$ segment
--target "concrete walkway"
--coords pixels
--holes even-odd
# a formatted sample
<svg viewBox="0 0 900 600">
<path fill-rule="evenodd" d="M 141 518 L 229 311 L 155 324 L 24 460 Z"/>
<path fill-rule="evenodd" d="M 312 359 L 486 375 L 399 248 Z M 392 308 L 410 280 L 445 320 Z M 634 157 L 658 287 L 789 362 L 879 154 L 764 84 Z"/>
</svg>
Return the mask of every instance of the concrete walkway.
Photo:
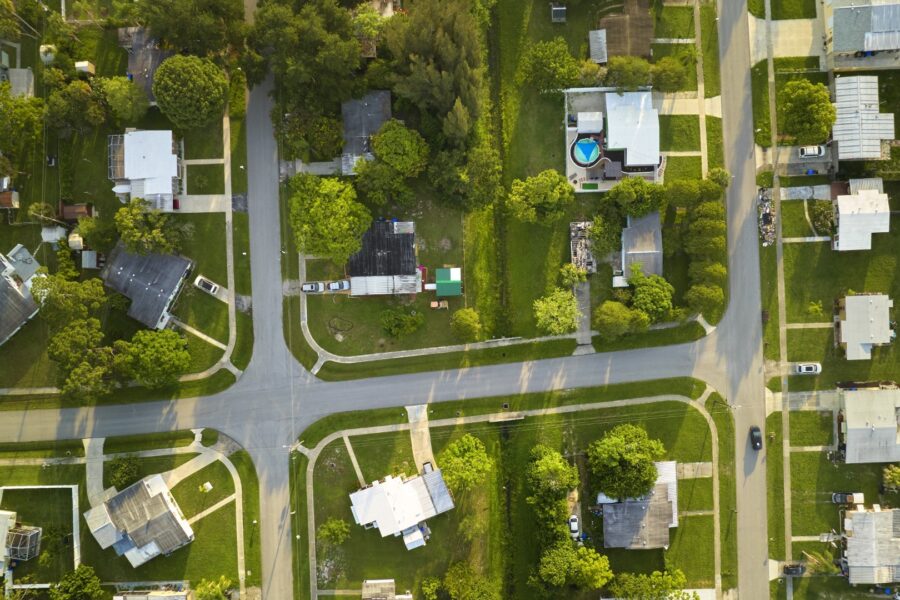
<svg viewBox="0 0 900 600">
<path fill-rule="evenodd" d="M 677 479 L 707 478 L 712 476 L 713 470 L 713 466 L 711 462 L 704 462 L 686 463 L 678 462 L 676 466 Z"/>
<path fill-rule="evenodd" d="M 816 56 L 820 57 L 821 64 L 825 64 L 825 58 L 822 40 L 823 31 L 821 20 L 817 18 L 807 19 L 773 20 L 768 25 L 769 37 L 772 41 L 772 49 L 774 57 L 789 57 Z M 749 15 L 749 33 L 751 45 L 751 59 L 753 65 L 767 58 L 767 21 Z"/>
<path fill-rule="evenodd" d="M 712 442 L 712 469 L 714 536 L 714 567 L 716 587 L 716 597 L 721 597 L 721 535 L 718 461 L 719 457 L 718 434 L 716 425 L 703 403 L 713 390 L 709 386 L 699 400 L 677 395 L 664 395 L 613 401 L 562 406 L 520 411 L 523 417 L 569 414 L 591 410 L 604 410 L 669 401 L 683 402 L 695 408 L 705 419 L 710 429 Z M 323 449 L 334 440 L 347 436 L 358 436 L 411 430 L 416 425 L 412 423 L 398 424 L 357 428 L 333 432 L 325 437 L 313 448 L 307 448 L 298 443 L 294 449 L 308 457 L 306 472 L 306 507 L 315 507 L 314 471 L 316 462 Z M 316 524 L 314 510 L 306 510 L 309 563 L 310 598 L 317 598 L 320 593 L 317 583 Z M 493 422 L 499 412 L 465 417 L 431 420 L 430 427 L 444 427 Z"/>
<path fill-rule="evenodd" d="M 162 474 L 165 484 L 171 489 L 183 480 L 213 463 L 217 461 L 217 457 L 212 451 L 207 451 L 201 453 L 192 459 L 173 469 Z"/>
<path fill-rule="evenodd" d="M 226 345 L 196 329 L 174 317 L 169 320 L 178 327 L 210 344 L 223 350 L 226 350 Z"/>
<path fill-rule="evenodd" d="M 722 114 L 721 105 L 721 97 L 717 96 L 710 98 L 706 98 L 700 103 L 700 96 L 688 97 L 684 97 L 674 94 L 664 94 L 654 92 L 652 96 L 653 100 L 653 106 L 658 109 L 660 115 L 699 115 L 699 106 L 702 105 L 704 113 L 709 116 L 713 116 L 721 118 Z"/>
<path fill-rule="evenodd" d="M 834 327 L 834 322 L 822 322 L 820 323 L 790 323 L 786 324 L 786 328 L 790 330 L 793 329 L 829 329 Z"/>
<path fill-rule="evenodd" d="M 188 523 L 192 524 L 220 509 L 236 500 L 236 495 L 232 494 L 190 518 L 188 519 Z"/>
<path fill-rule="evenodd" d="M 211 213 L 226 212 L 231 203 L 231 197 L 224 194 L 186 194 L 179 197 L 179 208 L 177 212 L 182 214 L 203 213 Z"/>
<path fill-rule="evenodd" d="M 203 159 L 184 159 L 181 163 L 188 166 L 193 165 L 207 165 L 224 164 L 224 158 L 207 158 Z"/>
<path fill-rule="evenodd" d="M 828 185 L 818 185 L 814 186 L 803 186 L 781 187 L 781 200 L 811 200 L 815 199 L 828 200 L 831 198 L 831 187 Z"/>
<path fill-rule="evenodd" d="M 813 243 L 826 242 L 831 241 L 831 236 L 808 236 L 806 237 L 800 237 L 782 238 L 780 243 Z"/>
<path fill-rule="evenodd" d="M 702 41 L 702 34 L 700 4 L 700 0 L 695 0 L 693 4 L 693 17 L 696 35 L 695 41 L 696 57 L 696 70 L 698 86 L 698 112 L 700 129 L 701 175 L 705 178 L 708 171 L 708 158 L 705 91 L 704 69 L 703 67 L 704 55 Z"/>
<path fill-rule="evenodd" d="M 786 408 L 792 411 L 806 410 L 811 411 L 833 411 L 839 409 L 839 398 L 837 390 L 821 390 L 823 391 L 803 392 L 796 392 L 782 393 Z"/>
<path fill-rule="evenodd" d="M 362 473 L 352 446 L 348 436 L 344 435 L 343 438 L 344 443 L 359 483 L 360 487 L 365 487 L 367 483 Z"/>
<path fill-rule="evenodd" d="M 89 438 L 82 441 L 85 451 L 86 479 L 86 489 L 90 506 L 93 507 L 99 505 L 105 500 L 104 495 L 104 463 L 105 459 L 103 449 L 105 438 Z"/>
<path fill-rule="evenodd" d="M 412 450 L 417 472 L 421 471 L 425 462 L 429 463 L 436 468 L 438 467 L 433 454 L 429 427 L 428 408 L 427 403 L 422 405 L 406 406 L 405 409 L 407 412 L 410 425 L 410 433 Z"/>
</svg>

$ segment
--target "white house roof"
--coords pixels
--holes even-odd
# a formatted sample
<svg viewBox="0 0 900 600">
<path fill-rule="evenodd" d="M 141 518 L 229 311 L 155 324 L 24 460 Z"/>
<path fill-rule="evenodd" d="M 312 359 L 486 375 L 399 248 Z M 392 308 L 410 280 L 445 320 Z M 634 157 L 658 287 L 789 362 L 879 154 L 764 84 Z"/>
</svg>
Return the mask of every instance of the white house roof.
<svg viewBox="0 0 900 600">
<path fill-rule="evenodd" d="M 603 130 L 603 112 L 579 112 L 577 115 L 577 131 L 580 133 L 601 133 Z"/>
<path fill-rule="evenodd" d="M 850 464 L 894 462 L 900 461 L 900 443 L 898 443 L 898 409 L 900 409 L 900 390 L 884 389 L 863 389 L 859 390 L 843 390 L 842 394 L 846 441 L 846 462 Z"/>
<path fill-rule="evenodd" d="M 15 512 L 0 510 L 0 573 L 5 571 L 7 556 L 6 540 L 9 530 L 15 526 L 17 515 Z"/>
<path fill-rule="evenodd" d="M 589 51 L 590 59 L 594 62 L 601 64 L 606 64 L 608 59 L 607 50 L 607 46 L 606 29 L 593 30 L 588 32 L 589 42 Z"/>
<path fill-rule="evenodd" d="M 622 94 L 606 93 L 607 127 L 607 148 L 615 150 L 625 150 L 625 166 L 643 166 L 658 165 L 660 161 L 659 138 L 659 121 L 657 109 L 652 106 L 651 92 L 626 92 Z"/>
<path fill-rule="evenodd" d="M 856 76 L 854 77 L 838 77 L 835 81 L 835 104 L 837 115 L 833 130 L 833 137 L 838 143 L 838 159 L 881 159 L 881 140 L 894 140 L 894 114 L 879 112 L 878 76 Z"/>
<path fill-rule="evenodd" d="M 888 196 L 873 189 L 863 189 L 852 195 L 841 195 L 837 197 L 838 215 L 838 234 L 834 249 L 841 251 L 862 250 L 870 250 L 872 246 L 872 233 L 887 233 L 890 229 L 890 212 Z"/>
<path fill-rule="evenodd" d="M 880 193 L 884 193 L 883 180 L 877 177 L 875 178 L 871 178 L 849 179 L 849 190 L 851 195 L 857 194 L 860 190 L 874 190 Z"/>
<path fill-rule="evenodd" d="M 856 510 L 848 511 L 844 521 L 847 544 L 847 560 L 849 571 L 849 581 L 850 585 L 865 584 L 886 584 L 900 580 L 900 510 L 876 510 Z"/>
<path fill-rule="evenodd" d="M 845 320 L 840 321 L 840 342 L 846 345 L 846 356 L 848 360 L 863 360 L 870 359 L 873 345 L 885 344 L 891 341 L 892 333 L 890 326 L 890 310 L 893 306 L 893 302 L 887 295 L 879 294 L 865 294 L 845 297 Z"/>
<path fill-rule="evenodd" d="M 173 194 L 173 178 L 178 178 L 178 163 L 177 156 L 173 151 L 173 131 L 157 131 L 141 130 L 124 133 L 124 177 L 132 181 L 132 185 L 138 181 L 143 181 L 142 195 Z"/>
</svg>

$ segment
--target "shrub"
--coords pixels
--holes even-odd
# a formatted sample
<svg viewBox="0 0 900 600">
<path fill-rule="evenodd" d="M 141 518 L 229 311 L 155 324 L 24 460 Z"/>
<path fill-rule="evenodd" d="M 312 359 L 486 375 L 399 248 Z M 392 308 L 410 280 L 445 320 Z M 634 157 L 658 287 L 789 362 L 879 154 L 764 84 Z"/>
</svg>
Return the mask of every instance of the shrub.
<svg viewBox="0 0 900 600">
<path fill-rule="evenodd" d="M 389 309 L 381 312 L 381 323 L 384 331 L 393 337 L 399 338 L 412 333 L 419 329 L 424 323 L 425 319 L 423 314 L 413 311 L 407 313 L 401 310 L 393 310 Z"/>
</svg>

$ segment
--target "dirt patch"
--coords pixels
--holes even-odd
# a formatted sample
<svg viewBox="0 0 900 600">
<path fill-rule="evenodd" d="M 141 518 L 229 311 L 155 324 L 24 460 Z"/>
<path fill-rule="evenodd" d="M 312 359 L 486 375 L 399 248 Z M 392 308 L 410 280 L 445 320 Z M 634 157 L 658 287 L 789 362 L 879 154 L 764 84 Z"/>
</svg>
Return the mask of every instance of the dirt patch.
<svg viewBox="0 0 900 600">
<path fill-rule="evenodd" d="M 439 243 L 439 247 L 442 251 L 446 252 L 452 249 L 452 241 L 447 238 L 442 238 Z"/>
<path fill-rule="evenodd" d="M 653 18 L 650 8 L 650 0 L 626 0 L 623 12 L 605 16 L 598 21 L 598 29 L 606 29 L 607 35 L 607 50 L 609 56 L 628 55 L 650 58 L 651 48 L 651 43 L 653 36 Z"/>
</svg>

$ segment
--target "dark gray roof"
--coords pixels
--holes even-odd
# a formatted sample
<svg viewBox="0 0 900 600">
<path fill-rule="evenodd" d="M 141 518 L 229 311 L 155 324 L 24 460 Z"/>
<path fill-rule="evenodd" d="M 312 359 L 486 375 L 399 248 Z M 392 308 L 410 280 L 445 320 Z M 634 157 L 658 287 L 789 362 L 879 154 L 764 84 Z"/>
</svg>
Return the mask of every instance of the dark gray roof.
<svg viewBox="0 0 900 600">
<path fill-rule="evenodd" d="M 156 39 L 152 38 L 149 31 L 140 27 L 119 28 L 118 33 L 119 42 L 128 52 L 128 72 L 132 77 L 134 82 L 145 90 L 150 101 L 155 104 L 155 97 L 152 91 L 153 78 L 158 67 L 164 60 L 173 54 L 173 52 L 161 49 Z"/>
<path fill-rule="evenodd" d="M 673 519 L 673 507 L 667 496 L 667 485 L 657 484 L 648 499 L 629 500 L 603 506 L 603 526 L 604 548 L 651 549 L 669 547 L 669 529 Z"/>
<path fill-rule="evenodd" d="M 4 342 L 30 319 L 38 311 L 38 306 L 27 291 L 23 294 L 4 277 L 0 277 L 0 345 Z"/>
<path fill-rule="evenodd" d="M 349 100 L 342 104 L 342 115 L 344 131 L 344 154 L 356 156 L 362 156 L 371 153 L 369 138 L 378 132 L 382 125 L 391 118 L 391 95 L 389 91 L 377 90 L 371 92 L 362 98 Z"/>
<path fill-rule="evenodd" d="M 866 33 L 871 30 L 872 22 L 872 6 L 855 6 L 834 9 L 833 18 L 833 51 L 838 52 L 852 52 L 864 50 Z"/>
<path fill-rule="evenodd" d="M 119 493 L 106 503 L 110 518 L 117 529 L 126 533 L 138 548 L 155 541 L 161 553 L 166 555 L 194 539 L 186 533 L 179 523 L 178 517 L 173 514 L 165 500 L 164 494 L 151 495 L 145 482 L 141 480 Z"/>
<path fill-rule="evenodd" d="M 417 267 L 414 230 L 409 222 L 376 221 L 363 236 L 361 250 L 349 258 L 349 273 L 351 277 L 409 275 L 415 275 Z"/>
<path fill-rule="evenodd" d="M 663 252 L 660 216 L 658 212 L 654 212 L 639 218 L 629 218 L 627 227 L 623 229 L 622 238 L 626 277 L 631 276 L 631 266 L 635 263 L 641 263 L 645 275 L 655 274 L 663 276 Z"/>
<path fill-rule="evenodd" d="M 141 256 L 127 252 L 121 242 L 113 250 L 101 275 L 107 286 L 133 300 L 127 314 L 150 328 L 155 328 L 169 306 L 191 266 L 191 261 L 185 258 L 171 255 L 150 254 Z"/>
</svg>

